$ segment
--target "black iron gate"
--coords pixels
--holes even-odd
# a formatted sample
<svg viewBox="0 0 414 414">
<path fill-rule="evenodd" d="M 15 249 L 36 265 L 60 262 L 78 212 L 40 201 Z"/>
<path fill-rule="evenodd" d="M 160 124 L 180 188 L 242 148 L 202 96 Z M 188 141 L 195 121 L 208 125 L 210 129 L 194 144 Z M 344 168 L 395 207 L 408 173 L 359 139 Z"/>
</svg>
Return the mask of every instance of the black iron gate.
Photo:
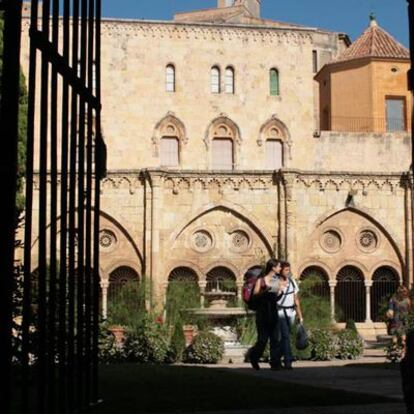
<svg viewBox="0 0 414 414">
<path fill-rule="evenodd" d="M 100 180 L 104 174 L 105 148 L 101 135 L 100 72 L 100 0 L 32 0 L 30 23 L 30 57 L 28 83 L 28 119 L 26 181 L 26 205 L 24 217 L 24 249 L 23 282 L 14 290 L 14 297 L 22 297 L 22 315 L 14 315 L 15 330 L 8 333 L 8 341 L 15 345 L 8 356 L 12 374 L 6 381 L 14 385 L 13 412 L 34 413 L 71 413 L 98 403 L 98 383 L 99 283 L 99 210 Z M 20 22 L 20 10 L 14 9 L 14 17 Z M 21 1 L 13 2 L 21 8 Z"/>
<path fill-rule="evenodd" d="M 385 321 L 386 316 L 386 312 L 388 308 L 388 303 L 393 294 L 395 294 L 399 285 L 399 277 L 396 271 L 389 267 L 385 266 L 375 270 L 373 277 L 373 283 L 371 291 L 371 314 L 373 322 L 380 322 Z"/>
<path fill-rule="evenodd" d="M 355 322 L 364 322 L 366 317 L 366 293 L 363 274 L 358 268 L 351 266 L 346 266 L 339 271 L 337 277 L 337 284 L 335 292 L 335 300 L 338 313 L 337 317 L 339 322 L 346 322 L 351 319 Z"/>
</svg>

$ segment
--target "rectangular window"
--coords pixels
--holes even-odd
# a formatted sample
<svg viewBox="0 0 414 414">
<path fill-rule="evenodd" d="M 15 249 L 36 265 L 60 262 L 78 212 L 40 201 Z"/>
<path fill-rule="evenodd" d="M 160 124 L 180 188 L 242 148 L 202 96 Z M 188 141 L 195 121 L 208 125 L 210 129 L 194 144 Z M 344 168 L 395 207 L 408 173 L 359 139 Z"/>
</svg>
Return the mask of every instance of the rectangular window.
<svg viewBox="0 0 414 414">
<path fill-rule="evenodd" d="M 168 65 L 166 69 L 166 91 L 169 92 L 175 92 L 175 69 L 172 65 Z"/>
<path fill-rule="evenodd" d="M 313 60 L 313 73 L 317 73 L 319 69 L 318 57 L 318 53 L 317 50 L 313 50 L 312 52 Z"/>
<path fill-rule="evenodd" d="M 391 132 L 404 131 L 406 130 L 405 113 L 405 97 L 387 97 L 386 100 L 386 126 L 387 132 Z"/>
<path fill-rule="evenodd" d="M 160 144 L 160 162 L 161 166 L 170 167 L 175 167 L 179 165 L 179 143 L 177 138 L 162 137 Z"/>
<path fill-rule="evenodd" d="M 212 143 L 212 170 L 233 170 L 233 165 L 234 161 L 233 154 L 233 141 L 230 139 L 214 139 Z"/>
<path fill-rule="evenodd" d="M 277 170 L 283 167 L 283 145 L 281 141 L 277 140 L 267 140 L 265 149 L 266 153 L 266 169 Z"/>
</svg>

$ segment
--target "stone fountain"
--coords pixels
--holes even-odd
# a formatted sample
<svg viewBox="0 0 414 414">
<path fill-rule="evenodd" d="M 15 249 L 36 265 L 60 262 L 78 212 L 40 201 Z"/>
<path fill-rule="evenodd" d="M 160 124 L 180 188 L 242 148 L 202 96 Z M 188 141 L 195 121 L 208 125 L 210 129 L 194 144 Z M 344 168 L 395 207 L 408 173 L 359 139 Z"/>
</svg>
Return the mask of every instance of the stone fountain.
<svg viewBox="0 0 414 414">
<path fill-rule="evenodd" d="M 187 311 L 199 316 L 204 316 L 212 322 L 213 327 L 212 331 L 223 340 L 225 348 L 224 358 L 223 362 L 234 363 L 244 362 L 245 357 L 248 347 L 241 344 L 238 337 L 235 326 L 234 321 L 240 318 L 245 317 L 254 313 L 242 307 L 228 307 L 229 300 L 236 298 L 236 293 L 231 291 L 224 291 L 219 286 L 203 293 L 204 299 L 207 307 L 199 309 L 187 309 Z"/>
</svg>

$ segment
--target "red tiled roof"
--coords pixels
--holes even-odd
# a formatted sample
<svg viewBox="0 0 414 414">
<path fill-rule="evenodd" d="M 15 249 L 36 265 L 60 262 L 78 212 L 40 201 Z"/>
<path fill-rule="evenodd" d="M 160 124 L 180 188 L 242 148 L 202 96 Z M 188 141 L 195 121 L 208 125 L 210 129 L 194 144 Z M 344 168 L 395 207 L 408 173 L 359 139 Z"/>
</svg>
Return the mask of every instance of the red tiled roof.
<svg viewBox="0 0 414 414">
<path fill-rule="evenodd" d="M 333 63 L 363 58 L 408 59 L 410 58 L 409 50 L 401 44 L 388 33 L 379 26 L 375 20 L 372 20 L 370 25 L 360 37 L 347 49 Z"/>
</svg>

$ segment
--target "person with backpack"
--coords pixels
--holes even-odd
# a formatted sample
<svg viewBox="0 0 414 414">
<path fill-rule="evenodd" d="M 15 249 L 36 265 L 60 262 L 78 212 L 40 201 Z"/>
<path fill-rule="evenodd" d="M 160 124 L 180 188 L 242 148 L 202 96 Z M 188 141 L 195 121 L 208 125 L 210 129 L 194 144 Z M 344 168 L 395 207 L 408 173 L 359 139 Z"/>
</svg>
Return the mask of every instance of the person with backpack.
<svg viewBox="0 0 414 414">
<path fill-rule="evenodd" d="M 277 350 L 280 346 L 278 336 L 278 324 L 277 299 L 279 292 L 278 275 L 281 269 L 280 262 L 276 259 L 270 259 L 267 263 L 263 271 L 255 282 L 248 303 L 248 307 L 256 310 L 256 318 L 257 340 L 254 346 L 250 349 L 249 353 L 250 363 L 255 370 L 260 370 L 259 361 L 262 356 L 268 342 L 270 339 L 270 361 L 271 369 L 278 369 L 277 357 L 278 353 Z"/>
<path fill-rule="evenodd" d="M 300 300 L 298 295 L 299 289 L 297 282 L 291 277 L 291 268 L 289 262 L 281 262 L 281 271 L 277 281 L 279 285 L 280 293 L 277 300 L 277 310 L 279 322 L 278 326 L 279 328 L 280 345 L 276 349 L 276 365 L 281 367 L 281 360 L 283 356 L 284 368 L 289 370 L 293 369 L 292 364 L 294 359 L 291 348 L 290 335 L 297 317 L 300 324 L 303 325 L 303 318 Z"/>
</svg>

